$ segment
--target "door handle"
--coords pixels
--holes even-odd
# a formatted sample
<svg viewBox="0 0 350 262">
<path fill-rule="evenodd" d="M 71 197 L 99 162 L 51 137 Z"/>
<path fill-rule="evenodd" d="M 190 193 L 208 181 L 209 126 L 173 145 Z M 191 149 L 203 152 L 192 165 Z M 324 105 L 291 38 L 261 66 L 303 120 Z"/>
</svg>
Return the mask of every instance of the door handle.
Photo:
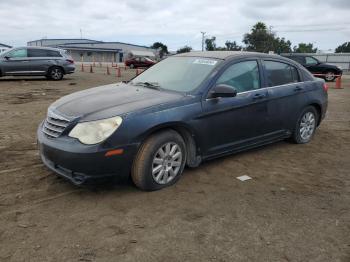
<svg viewBox="0 0 350 262">
<path fill-rule="evenodd" d="M 253 100 L 257 100 L 265 98 L 267 96 L 264 94 L 256 94 L 253 96 Z"/>
<path fill-rule="evenodd" d="M 295 92 L 299 92 L 303 90 L 303 88 L 299 86 L 295 87 L 294 90 Z"/>
</svg>

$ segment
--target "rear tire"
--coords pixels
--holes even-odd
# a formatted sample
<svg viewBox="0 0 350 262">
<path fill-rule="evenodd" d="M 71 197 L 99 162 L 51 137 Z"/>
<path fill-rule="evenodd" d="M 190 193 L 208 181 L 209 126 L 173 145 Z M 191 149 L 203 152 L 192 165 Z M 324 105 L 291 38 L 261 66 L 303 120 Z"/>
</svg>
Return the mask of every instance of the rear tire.
<svg viewBox="0 0 350 262">
<path fill-rule="evenodd" d="M 304 144 L 310 142 L 315 133 L 318 121 L 319 116 L 317 111 L 314 106 L 309 106 L 305 108 L 304 108 L 299 117 L 296 124 L 295 129 L 291 138 L 294 143 L 300 144 Z"/>
<path fill-rule="evenodd" d="M 175 184 L 180 178 L 184 169 L 186 161 L 186 147 L 183 139 L 175 130 L 167 130 L 150 136 L 141 146 L 136 156 L 132 167 L 131 176 L 134 183 L 137 187 L 143 190 L 148 191 L 160 190 L 161 189 Z"/>
<path fill-rule="evenodd" d="M 64 74 L 63 70 L 59 67 L 54 66 L 56 67 L 51 67 L 48 71 L 47 78 L 55 81 L 58 81 L 63 79 Z"/>
<path fill-rule="evenodd" d="M 330 82 L 331 82 L 335 81 L 336 77 L 336 73 L 333 71 L 327 71 L 325 74 L 325 81 Z"/>
</svg>

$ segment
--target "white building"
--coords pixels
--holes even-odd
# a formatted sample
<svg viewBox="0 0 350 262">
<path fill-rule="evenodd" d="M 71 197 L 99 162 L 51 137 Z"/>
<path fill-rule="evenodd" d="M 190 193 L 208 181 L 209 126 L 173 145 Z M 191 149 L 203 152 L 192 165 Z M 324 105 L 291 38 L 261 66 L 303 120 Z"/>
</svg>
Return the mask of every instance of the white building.
<svg viewBox="0 0 350 262">
<path fill-rule="evenodd" d="M 75 61 L 94 62 L 122 62 L 131 57 L 136 57 L 140 56 L 154 58 L 156 57 L 157 51 L 146 46 L 137 45 L 133 44 L 118 42 L 106 42 L 87 39 L 41 39 L 28 42 L 26 46 L 39 46 L 54 47 L 61 48 L 68 51 Z"/>
</svg>

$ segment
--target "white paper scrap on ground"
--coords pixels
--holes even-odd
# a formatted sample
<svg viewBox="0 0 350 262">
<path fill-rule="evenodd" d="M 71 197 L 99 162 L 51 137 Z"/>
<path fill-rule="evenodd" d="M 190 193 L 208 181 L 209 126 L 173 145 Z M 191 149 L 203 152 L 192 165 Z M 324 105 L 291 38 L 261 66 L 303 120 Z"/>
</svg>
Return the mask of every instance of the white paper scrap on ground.
<svg viewBox="0 0 350 262">
<path fill-rule="evenodd" d="M 245 175 L 237 177 L 238 180 L 243 181 L 249 180 L 253 178 L 252 177 Z"/>
</svg>

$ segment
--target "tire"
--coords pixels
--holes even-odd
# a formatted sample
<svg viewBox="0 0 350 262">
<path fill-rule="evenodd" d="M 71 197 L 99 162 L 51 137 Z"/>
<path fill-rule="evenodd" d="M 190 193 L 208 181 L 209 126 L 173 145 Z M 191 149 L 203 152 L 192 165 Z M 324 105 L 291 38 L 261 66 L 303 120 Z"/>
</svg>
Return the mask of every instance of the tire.
<svg viewBox="0 0 350 262">
<path fill-rule="evenodd" d="M 175 130 L 167 130 L 150 136 L 141 146 L 136 156 L 132 167 L 131 176 L 134 183 L 140 190 L 151 191 L 158 190 L 175 184 L 180 178 L 183 172 L 185 166 L 187 153 L 184 141 L 180 135 Z"/>
<path fill-rule="evenodd" d="M 304 144 L 310 142 L 315 133 L 319 117 L 317 110 L 313 106 L 309 106 L 305 108 L 304 109 L 301 113 L 296 124 L 295 129 L 291 137 L 293 142 L 299 144 Z"/>
<path fill-rule="evenodd" d="M 135 66 L 134 64 L 130 64 L 130 66 L 128 66 L 132 69 L 136 67 Z"/>
<path fill-rule="evenodd" d="M 64 75 L 64 70 L 63 72 L 62 68 L 58 67 L 54 66 L 56 67 L 51 67 L 48 71 L 47 78 L 51 79 L 52 80 L 57 81 L 62 80 Z"/>
<path fill-rule="evenodd" d="M 328 71 L 325 73 L 325 77 L 324 78 L 326 82 L 333 82 L 336 78 L 336 73 L 333 71 Z"/>
</svg>

